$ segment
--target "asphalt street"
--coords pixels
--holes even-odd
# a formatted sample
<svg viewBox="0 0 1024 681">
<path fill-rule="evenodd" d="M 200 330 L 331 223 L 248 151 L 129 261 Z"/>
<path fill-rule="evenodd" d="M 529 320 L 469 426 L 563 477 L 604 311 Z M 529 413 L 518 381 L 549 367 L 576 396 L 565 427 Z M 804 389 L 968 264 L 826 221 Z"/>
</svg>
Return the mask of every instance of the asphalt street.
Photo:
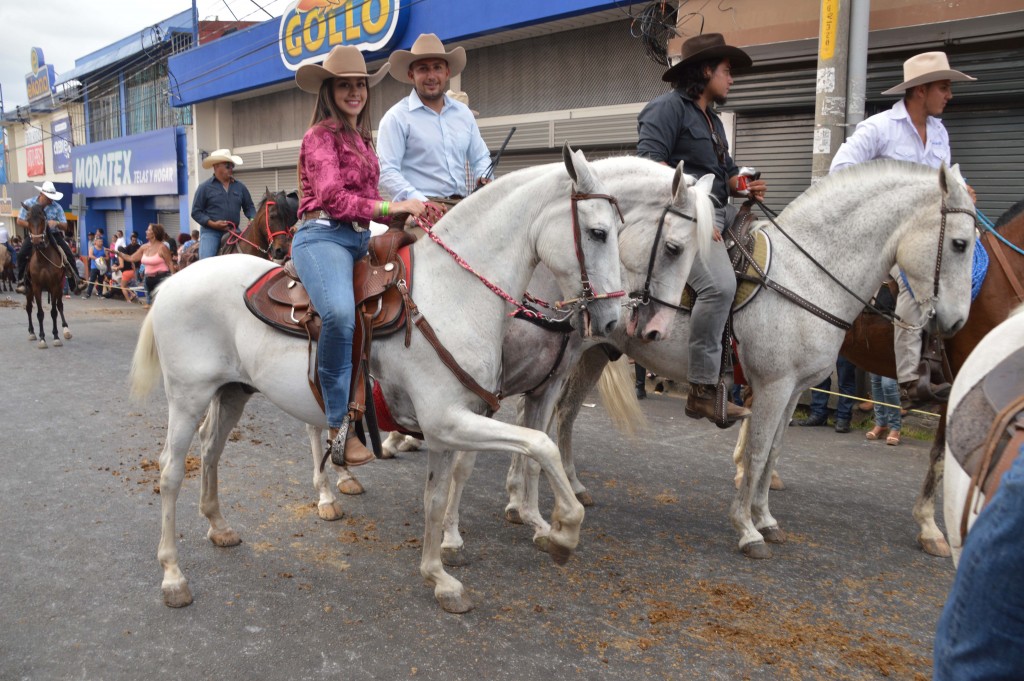
<svg viewBox="0 0 1024 681">
<path fill-rule="evenodd" d="M 235 548 L 216 548 L 206 538 L 207 523 L 198 511 L 199 472 L 189 473 L 178 502 L 178 550 L 196 602 L 180 610 L 163 606 L 156 550 L 160 530 L 157 459 L 165 432 L 166 406 L 160 391 L 144 405 L 129 401 L 126 376 L 143 309 L 119 301 L 68 300 L 72 341 L 41 351 L 28 341 L 22 298 L 0 293 L 4 415 L 0 437 L 0 679 L 467 679 L 930 679 L 933 632 L 954 573 L 951 560 L 928 557 L 917 548 L 911 508 L 926 466 L 927 442 L 907 441 L 900 448 L 864 441 L 862 430 L 841 436 L 825 428 L 791 428 L 780 470 L 789 488 L 772 495 L 772 511 L 790 538 L 767 562 L 742 557 L 727 515 L 733 492 L 730 456 L 736 433 L 685 418 L 679 398 L 654 395 L 642 403 L 650 425 L 633 440 L 613 430 L 596 395 L 579 417 L 576 437 L 577 465 L 597 504 L 587 510 L 579 550 L 563 568 L 532 547 L 530 532 L 503 520 L 506 456 L 482 455 L 462 501 L 462 524 L 471 564 L 449 571 L 466 585 L 477 608 L 462 616 L 443 613 L 419 575 L 425 457 L 414 452 L 357 469 L 367 493 L 342 499 L 345 517 L 332 523 L 318 519 L 305 429 L 257 394 L 225 449 L 220 468 L 221 508 L 244 542 Z"/>
</svg>

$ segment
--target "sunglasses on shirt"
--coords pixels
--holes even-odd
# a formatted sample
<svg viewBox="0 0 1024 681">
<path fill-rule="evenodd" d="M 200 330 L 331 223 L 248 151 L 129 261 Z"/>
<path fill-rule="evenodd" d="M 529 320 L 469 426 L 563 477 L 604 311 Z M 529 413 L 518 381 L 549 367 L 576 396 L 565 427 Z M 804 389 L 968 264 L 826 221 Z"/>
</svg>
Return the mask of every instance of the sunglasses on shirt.
<svg viewBox="0 0 1024 681">
<path fill-rule="evenodd" d="M 727 148 L 722 142 L 718 134 L 712 129 L 711 136 L 717 159 L 720 164 L 724 165 Z"/>
</svg>

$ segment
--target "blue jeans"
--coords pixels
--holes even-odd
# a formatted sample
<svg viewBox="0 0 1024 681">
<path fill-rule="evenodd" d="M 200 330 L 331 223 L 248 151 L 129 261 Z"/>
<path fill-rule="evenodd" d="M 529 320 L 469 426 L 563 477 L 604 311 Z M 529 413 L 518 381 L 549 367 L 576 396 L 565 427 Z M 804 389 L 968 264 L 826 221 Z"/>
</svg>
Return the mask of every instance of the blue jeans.
<svg viewBox="0 0 1024 681">
<path fill-rule="evenodd" d="M 1024 670 L 1024 573 L 1020 570 L 1024 562 L 1024 481 L 1024 447 L 1009 471 L 1004 475 L 999 489 L 979 516 L 966 538 L 956 577 L 938 624 L 934 647 L 934 680 L 939 681 L 969 681 L 985 679 L 1020 679 Z"/>
<path fill-rule="evenodd" d="M 853 395 L 856 391 L 856 366 L 840 355 L 836 363 L 836 370 L 838 381 L 838 392 L 848 395 Z M 813 390 L 810 405 L 810 417 L 827 417 L 829 394 Z M 835 415 L 836 420 L 850 421 L 852 416 L 853 399 L 845 397 L 838 397 Z M 821 390 L 832 391 L 832 379 L 829 375 L 815 387 Z"/>
<path fill-rule="evenodd" d="M 354 262 L 366 255 L 370 236 L 369 231 L 355 232 L 348 223 L 333 221 L 329 227 L 317 221 L 306 221 L 295 235 L 292 246 L 292 257 L 297 271 L 323 324 L 318 347 L 318 370 L 329 428 L 339 428 L 347 412 L 352 371 L 352 342 L 355 324 L 355 305 L 352 280 Z"/>
<path fill-rule="evenodd" d="M 227 231 L 218 230 L 207 227 L 200 228 L 199 259 L 216 256 L 221 246 L 222 240 L 228 233 Z"/>
<path fill-rule="evenodd" d="M 899 385 L 896 379 L 870 373 L 872 399 L 877 402 L 900 405 L 900 392 Z M 875 404 L 873 408 L 875 425 L 897 431 L 901 429 L 901 410 L 897 408 Z"/>
</svg>

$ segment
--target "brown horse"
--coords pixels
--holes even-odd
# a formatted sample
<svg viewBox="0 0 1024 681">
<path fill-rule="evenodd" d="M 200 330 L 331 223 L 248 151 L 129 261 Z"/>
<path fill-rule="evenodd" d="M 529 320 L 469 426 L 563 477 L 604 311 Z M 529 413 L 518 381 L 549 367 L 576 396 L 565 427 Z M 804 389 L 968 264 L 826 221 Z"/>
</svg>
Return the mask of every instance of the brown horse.
<svg viewBox="0 0 1024 681">
<path fill-rule="evenodd" d="M 218 254 L 242 253 L 272 260 L 281 265 L 289 256 L 292 234 L 291 229 L 297 221 L 298 197 L 293 194 L 287 194 L 282 191 L 274 194 L 267 190 L 253 217 L 243 232 L 230 232 L 225 244 L 221 248 Z"/>
<path fill-rule="evenodd" d="M 13 291 L 15 278 L 14 271 L 14 263 L 10 253 L 7 248 L 0 244 L 0 291 Z"/>
<path fill-rule="evenodd" d="M 45 336 L 44 318 L 42 295 L 45 290 L 49 295 L 51 309 L 53 346 L 63 345 L 57 330 L 57 316 L 59 311 L 65 339 L 71 339 L 72 335 L 65 319 L 62 293 L 65 274 L 62 251 L 52 243 L 47 233 L 46 219 L 42 206 L 36 204 L 26 208 L 28 212 L 27 219 L 33 251 L 27 265 L 26 290 L 26 306 L 29 328 L 29 341 L 37 340 L 32 320 L 33 302 L 35 303 L 39 327 L 38 348 L 43 349 L 48 348 Z"/>
<path fill-rule="evenodd" d="M 1024 255 L 1015 252 L 986 229 L 980 241 L 989 256 L 989 268 L 980 292 L 972 304 L 967 322 L 958 333 L 944 342 L 950 368 L 954 377 L 972 350 L 985 335 L 1008 317 L 1010 312 L 1024 301 Z M 840 353 L 852 362 L 866 371 L 895 378 L 896 372 L 892 325 L 880 316 L 865 313 L 858 317 L 853 328 L 848 331 Z M 950 556 L 949 546 L 934 520 L 934 497 L 936 489 L 942 481 L 946 419 L 944 403 L 940 411 L 940 419 L 930 456 L 930 463 L 922 489 L 914 507 L 914 516 L 921 529 L 918 540 L 924 550 L 931 555 Z M 1024 200 L 1007 211 L 997 224 L 998 231 L 1007 240 L 1019 247 L 1024 246 Z"/>
</svg>

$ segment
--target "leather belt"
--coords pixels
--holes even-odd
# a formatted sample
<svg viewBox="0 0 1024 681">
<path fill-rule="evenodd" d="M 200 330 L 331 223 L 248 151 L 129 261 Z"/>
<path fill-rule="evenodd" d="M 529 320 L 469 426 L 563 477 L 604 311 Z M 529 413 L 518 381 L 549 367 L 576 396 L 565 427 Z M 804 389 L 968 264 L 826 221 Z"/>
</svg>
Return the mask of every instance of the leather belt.
<svg viewBox="0 0 1024 681">
<path fill-rule="evenodd" d="M 317 220 L 326 220 L 334 222 L 340 222 L 350 225 L 355 232 L 364 232 L 370 227 L 354 221 L 350 222 L 338 220 L 332 217 L 324 210 L 318 211 L 310 211 L 302 214 L 301 219 L 303 222 Z M 297 229 L 302 229 L 304 224 L 298 227 Z"/>
</svg>

